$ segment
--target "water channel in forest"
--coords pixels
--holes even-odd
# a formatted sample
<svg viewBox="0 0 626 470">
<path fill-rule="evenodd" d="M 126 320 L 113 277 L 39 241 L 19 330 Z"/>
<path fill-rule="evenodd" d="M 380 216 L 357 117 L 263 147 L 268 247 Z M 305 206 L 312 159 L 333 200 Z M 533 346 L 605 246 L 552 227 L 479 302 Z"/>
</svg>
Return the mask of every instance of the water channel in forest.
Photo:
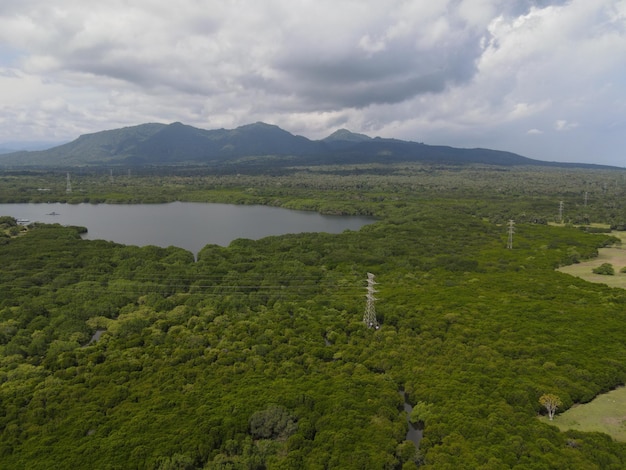
<svg viewBox="0 0 626 470">
<path fill-rule="evenodd" d="M 404 391 L 399 391 L 403 399 L 403 409 L 407 414 L 408 432 L 407 430 L 406 440 L 414 443 L 416 449 L 419 448 L 419 444 L 423 436 L 423 426 L 419 424 L 413 424 L 410 420 L 411 413 L 413 409 L 412 405 L 408 402 L 406 394 Z"/>
</svg>

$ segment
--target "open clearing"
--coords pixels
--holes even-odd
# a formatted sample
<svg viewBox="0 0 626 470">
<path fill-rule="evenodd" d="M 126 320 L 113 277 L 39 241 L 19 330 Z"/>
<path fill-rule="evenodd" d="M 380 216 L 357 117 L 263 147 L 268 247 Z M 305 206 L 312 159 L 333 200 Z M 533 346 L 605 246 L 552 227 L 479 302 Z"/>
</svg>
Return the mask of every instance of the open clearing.
<svg viewBox="0 0 626 470">
<path fill-rule="evenodd" d="M 553 421 L 549 421 L 548 416 L 542 416 L 540 419 L 545 422 L 555 425 L 563 431 L 572 429 L 587 432 L 602 432 L 608 434 L 618 441 L 626 442 L 626 387 L 621 387 L 608 393 L 599 396 L 587 404 L 579 405 L 575 405 L 564 413 L 556 415 Z"/>
<path fill-rule="evenodd" d="M 579 263 L 557 269 L 561 272 L 579 277 L 590 282 L 601 283 L 605 284 L 611 287 L 626 288 L 626 274 L 619 271 L 626 266 L 626 232 L 621 232 L 613 231 L 610 235 L 617 237 L 622 241 L 622 245 L 616 245 L 609 248 L 603 248 L 599 249 L 599 257 Z M 615 275 L 602 275 L 593 273 L 593 269 L 604 263 L 609 263 L 613 265 L 615 271 Z"/>
<path fill-rule="evenodd" d="M 553 421 L 549 421 L 548 416 L 540 417 L 542 421 L 558 426 L 562 431 L 571 429 L 588 432 L 602 432 L 608 434 L 618 441 L 626 442 L 626 387 L 621 387 L 608 393 L 599 396 L 587 404 L 575 405 L 564 413 L 555 416 Z M 626 288 L 626 273 L 618 272 L 626 266 L 626 232 L 614 232 L 610 233 L 622 241 L 621 245 L 599 249 L 599 256 L 591 260 L 560 268 L 557 270 L 571 275 L 579 277 L 590 282 L 602 283 L 611 287 Z M 615 270 L 615 275 L 601 275 L 593 273 L 593 269 L 604 263 L 611 263 Z"/>
</svg>

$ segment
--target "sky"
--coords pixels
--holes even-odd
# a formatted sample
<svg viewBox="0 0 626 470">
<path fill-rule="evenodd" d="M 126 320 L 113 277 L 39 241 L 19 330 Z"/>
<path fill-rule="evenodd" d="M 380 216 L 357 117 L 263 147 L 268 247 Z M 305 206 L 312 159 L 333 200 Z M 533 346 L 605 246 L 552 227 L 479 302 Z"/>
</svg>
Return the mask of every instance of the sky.
<svg viewBox="0 0 626 470">
<path fill-rule="evenodd" d="M 233 128 L 261 120 L 310 139 L 320 139 L 341 128 L 368 135 L 469 148 L 479 147 L 510 151 L 539 160 L 593 163 L 626 166 L 626 0 L 176 0 L 109 0 L 103 3 L 80 0 L 24 0 L 0 2 L 0 146 L 5 142 L 70 141 L 86 133 L 153 122 L 169 123 L 177 121 L 204 129 Z"/>
</svg>

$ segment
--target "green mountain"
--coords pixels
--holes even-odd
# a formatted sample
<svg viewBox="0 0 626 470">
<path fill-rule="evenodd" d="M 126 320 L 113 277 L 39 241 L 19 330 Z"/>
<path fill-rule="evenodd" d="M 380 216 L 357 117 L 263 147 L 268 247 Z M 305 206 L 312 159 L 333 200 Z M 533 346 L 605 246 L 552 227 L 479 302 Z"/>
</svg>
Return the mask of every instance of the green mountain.
<svg viewBox="0 0 626 470">
<path fill-rule="evenodd" d="M 324 139 L 322 140 L 325 142 L 359 142 L 368 141 L 372 138 L 366 135 L 352 132 L 346 129 L 339 129 Z"/>
<path fill-rule="evenodd" d="M 587 167 L 595 165 L 554 163 L 530 159 L 513 153 L 487 149 L 464 149 L 445 146 L 431 146 L 422 143 L 377 137 L 373 138 L 341 129 L 321 140 L 316 141 L 292 134 L 274 125 L 259 122 L 232 129 L 205 130 L 176 122 L 168 125 L 152 123 L 83 135 L 71 142 L 47 150 L 14 152 L 0 155 L 0 166 L 9 167 L 35 166 L 58 167 L 120 165 L 126 166 L 198 164 L 217 166 L 229 164 L 277 167 L 288 165 L 345 164 L 372 163 L 423 162 L 439 164 L 471 164 L 577 166 Z"/>
<path fill-rule="evenodd" d="M 121 155 L 130 156 L 137 145 L 155 134 L 167 126 L 163 124 L 150 123 L 135 126 L 83 135 L 71 142 L 47 150 L 37 151 L 24 151 L 7 154 L 0 157 L 0 165 L 25 166 L 65 166 L 96 165 L 110 162 Z"/>
</svg>

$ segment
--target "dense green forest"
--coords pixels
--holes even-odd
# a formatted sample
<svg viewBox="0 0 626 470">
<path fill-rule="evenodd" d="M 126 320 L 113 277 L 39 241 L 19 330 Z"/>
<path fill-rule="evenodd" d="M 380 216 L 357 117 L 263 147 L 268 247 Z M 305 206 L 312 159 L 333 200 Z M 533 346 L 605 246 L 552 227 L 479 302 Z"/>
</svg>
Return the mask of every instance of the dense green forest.
<svg viewBox="0 0 626 470">
<path fill-rule="evenodd" d="M 0 468 L 203 469 L 564 469 L 620 469 L 626 467 L 626 445 L 600 433 L 563 432 L 537 419 L 542 394 L 558 395 L 562 410 L 626 383 L 626 291 L 592 283 L 555 271 L 555 267 L 591 257 L 616 240 L 589 225 L 600 222 L 618 228 L 626 227 L 626 171 L 580 170 L 551 168 L 441 167 L 402 164 L 282 169 L 278 172 L 213 174 L 199 169 L 153 169 L 111 176 L 108 170 L 72 173 L 72 193 L 66 191 L 66 172 L 1 172 L 0 202 L 136 203 L 180 200 L 271 205 L 330 213 L 373 215 L 377 221 L 359 230 L 340 234 L 310 233 L 270 237 L 256 241 L 237 239 L 227 247 L 208 245 L 197 256 L 180 248 L 138 247 L 80 239 L 83 228 L 36 224 L 20 228 L 12 218 L 0 217 Z M 367 272 L 376 274 L 378 330 L 363 325 Z M 425 427 L 419 449 L 405 439 L 408 426 L 401 391 L 414 408 L 411 419 Z M 507 221 L 515 219 L 514 248 L 507 249 Z"/>
</svg>

